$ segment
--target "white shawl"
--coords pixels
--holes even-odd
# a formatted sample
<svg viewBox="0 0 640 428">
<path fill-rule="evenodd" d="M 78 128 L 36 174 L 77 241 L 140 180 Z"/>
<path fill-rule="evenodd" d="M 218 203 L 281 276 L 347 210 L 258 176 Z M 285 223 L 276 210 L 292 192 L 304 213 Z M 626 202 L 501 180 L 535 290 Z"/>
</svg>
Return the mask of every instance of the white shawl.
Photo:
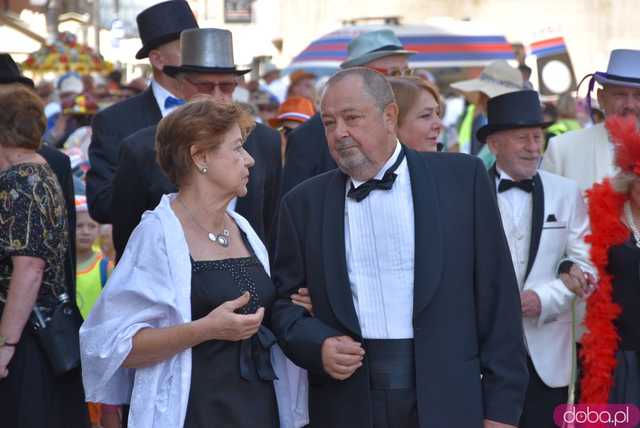
<svg viewBox="0 0 640 428">
<path fill-rule="evenodd" d="M 156 209 L 145 213 L 130 238 L 123 255 L 91 313 L 80 329 L 80 339 L 83 379 L 87 401 L 114 404 L 130 403 L 129 428 L 150 428 L 183 427 L 185 419 L 191 379 L 191 348 L 155 365 L 138 369 L 126 369 L 121 366 L 132 348 L 132 338 L 140 329 L 167 327 L 191 321 L 191 267 L 190 254 L 181 224 L 169 205 L 176 195 L 164 195 Z M 306 372 L 289 361 L 275 344 L 271 352 L 273 368 L 278 378 L 274 383 L 281 426 L 285 428 L 297 428 L 308 424 L 308 386 Z M 269 274 L 268 256 L 264 245 L 245 218 L 229 209 L 228 213 L 248 238 L 250 244 L 265 270 Z"/>
</svg>

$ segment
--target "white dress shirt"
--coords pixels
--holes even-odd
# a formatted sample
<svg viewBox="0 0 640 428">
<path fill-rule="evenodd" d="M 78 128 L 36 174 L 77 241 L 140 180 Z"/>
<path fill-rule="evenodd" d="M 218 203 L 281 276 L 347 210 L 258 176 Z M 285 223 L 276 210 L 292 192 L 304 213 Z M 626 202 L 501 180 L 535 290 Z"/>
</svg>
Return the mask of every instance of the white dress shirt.
<svg viewBox="0 0 640 428">
<path fill-rule="evenodd" d="M 512 188 L 508 190 L 497 194 L 498 203 L 501 216 L 519 288 L 522 290 L 524 284 L 529 255 L 531 236 L 532 206 L 532 194 L 524 191 L 518 188 Z M 497 190 L 501 179 L 506 179 L 514 181 L 507 173 L 497 167 L 497 171 L 499 175 L 495 183 Z"/>
<path fill-rule="evenodd" d="M 406 157 L 395 171 L 397 177 L 391 190 L 374 190 L 366 198 L 359 202 L 346 197 L 345 210 L 345 244 L 347 269 L 355 308 L 359 321 L 363 338 L 372 339 L 400 339 L 413 338 L 413 306 L 415 238 L 413 201 L 410 177 Z M 381 179 L 388 168 L 394 164 L 401 151 L 399 142 L 391 157 L 375 177 Z M 351 187 L 351 182 L 356 188 L 363 183 L 354 179 L 347 180 L 346 193 Z"/>
<path fill-rule="evenodd" d="M 170 109 L 165 108 L 165 100 L 169 97 L 179 98 L 163 87 L 156 81 L 152 79 L 151 86 L 152 92 L 160 110 L 162 117 L 164 117 L 173 110 L 176 106 L 169 108 Z"/>
</svg>

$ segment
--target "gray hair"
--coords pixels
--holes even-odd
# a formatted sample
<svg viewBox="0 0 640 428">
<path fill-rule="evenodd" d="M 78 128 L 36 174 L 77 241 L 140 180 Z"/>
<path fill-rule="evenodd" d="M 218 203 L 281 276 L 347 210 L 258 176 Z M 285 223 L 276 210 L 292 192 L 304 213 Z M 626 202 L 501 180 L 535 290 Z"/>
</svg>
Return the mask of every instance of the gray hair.
<svg viewBox="0 0 640 428">
<path fill-rule="evenodd" d="M 639 177 L 633 173 L 629 172 L 620 171 L 611 179 L 611 183 L 614 190 L 618 193 L 626 195 L 629 193 L 632 183 Z"/>
<path fill-rule="evenodd" d="M 381 112 L 390 104 L 395 102 L 394 94 L 390 84 L 384 76 L 380 73 L 365 67 L 355 67 L 339 71 L 330 78 L 326 83 L 322 94 L 323 98 L 328 89 L 332 86 L 350 76 L 358 76 L 362 80 L 364 91 L 374 100 L 376 105 Z"/>
</svg>

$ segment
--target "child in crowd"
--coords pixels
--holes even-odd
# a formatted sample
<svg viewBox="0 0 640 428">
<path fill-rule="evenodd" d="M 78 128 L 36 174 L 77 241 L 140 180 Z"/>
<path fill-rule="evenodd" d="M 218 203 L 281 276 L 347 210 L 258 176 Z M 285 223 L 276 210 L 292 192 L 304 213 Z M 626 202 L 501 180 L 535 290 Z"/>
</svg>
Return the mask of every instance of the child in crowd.
<svg viewBox="0 0 640 428">
<path fill-rule="evenodd" d="M 84 319 L 86 319 L 99 296 L 113 267 L 113 262 L 94 247 L 100 231 L 100 225 L 89 216 L 85 197 L 76 195 L 75 199 L 76 215 L 76 246 L 77 262 L 76 299 L 78 307 Z M 94 427 L 113 428 L 120 428 L 120 410 L 118 406 L 95 403 L 89 403 L 89 410 L 91 422 Z"/>
</svg>

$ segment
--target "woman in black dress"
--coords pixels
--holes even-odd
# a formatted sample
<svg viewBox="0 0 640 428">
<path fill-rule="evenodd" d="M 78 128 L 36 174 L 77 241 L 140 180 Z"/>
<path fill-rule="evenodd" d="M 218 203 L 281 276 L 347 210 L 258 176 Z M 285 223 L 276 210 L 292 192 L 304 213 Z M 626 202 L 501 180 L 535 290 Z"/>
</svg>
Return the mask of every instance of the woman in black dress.
<svg viewBox="0 0 640 428">
<path fill-rule="evenodd" d="M 157 160 L 169 179 L 180 189 L 178 193 L 164 196 L 157 208 L 145 214 L 132 236 L 102 295 L 81 330 L 84 375 L 88 399 L 108 403 L 123 397 L 131 402 L 129 419 L 147 427 L 183 426 L 189 428 L 223 427 L 250 428 L 298 427 L 295 412 L 283 413 L 283 409 L 296 406 L 297 398 L 278 394 L 279 388 L 275 386 L 277 361 L 274 357 L 276 339 L 269 329 L 270 307 L 276 296 L 276 290 L 268 275 L 269 264 L 266 249 L 246 220 L 227 207 L 246 194 L 249 172 L 254 162 L 242 145 L 254 122 L 238 105 L 221 103 L 210 97 L 203 97 L 178 108 L 160 122 L 156 136 Z M 135 378 L 123 395 L 122 384 L 131 380 L 121 368 L 134 369 Z M 278 385 L 289 377 L 279 375 Z"/>
<path fill-rule="evenodd" d="M 66 285 L 64 264 L 68 243 L 67 216 L 62 192 L 56 177 L 44 159 L 37 152 L 46 123 L 42 103 L 36 95 L 21 85 L 5 85 L 0 90 L 0 186 L 0 314 L 0 424 L 7 427 L 60 428 L 72 428 L 89 426 L 79 368 L 56 377 L 47 358 L 37 342 L 29 326 L 29 319 L 35 304 L 45 314 L 49 313 L 63 294 L 72 295 Z"/>
<path fill-rule="evenodd" d="M 581 401 L 588 404 L 624 403 L 640 405 L 640 273 L 640 135 L 636 129 L 635 120 L 614 118 L 607 120 L 607 128 L 616 148 L 615 162 L 620 171 L 616 176 L 596 185 L 588 192 L 589 210 L 592 232 L 586 239 L 591 245 L 591 258 L 598 271 L 599 280 L 597 289 L 588 300 L 585 324 L 588 331 L 583 337 L 581 356 L 583 367 L 581 386 Z"/>
</svg>

